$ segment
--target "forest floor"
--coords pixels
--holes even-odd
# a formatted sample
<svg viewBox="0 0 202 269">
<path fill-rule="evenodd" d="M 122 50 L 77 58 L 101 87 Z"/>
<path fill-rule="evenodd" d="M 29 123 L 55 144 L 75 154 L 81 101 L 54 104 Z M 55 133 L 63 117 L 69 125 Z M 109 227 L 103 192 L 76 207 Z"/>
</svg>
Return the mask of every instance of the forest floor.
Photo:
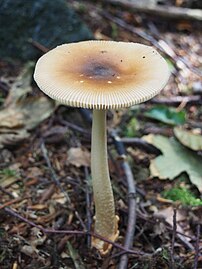
<svg viewBox="0 0 202 269">
<path fill-rule="evenodd" d="M 70 2 L 92 31 L 96 39 L 138 42 L 155 47 L 165 57 L 172 72 L 169 82 L 159 96 L 143 104 L 127 109 L 108 112 L 108 125 L 109 165 L 116 206 L 116 212 L 120 219 L 119 223 L 120 235 L 107 257 L 101 257 L 97 250 L 91 248 L 91 237 L 94 212 L 90 173 L 90 154 L 91 112 L 55 104 L 42 94 L 32 79 L 33 65 L 0 61 L 1 78 L 0 83 L 0 202 L 0 269 L 63 268 L 89 269 L 96 268 L 164 269 L 162 268 L 179 269 L 202 268 L 202 170 L 201 166 L 202 160 L 202 84 L 201 80 L 202 68 L 202 35 L 199 28 L 200 22 L 193 20 L 173 19 L 150 14 L 133 12 L 130 8 L 97 1 L 71 1 Z M 135 227 L 133 246 L 128 249 L 124 244 L 124 239 L 128 231 L 128 211 L 136 212 L 133 220 Z M 120 137 L 128 158 L 124 161 L 119 155 L 113 137 L 113 130 Z M 127 171 L 132 171 L 136 193 L 131 196 L 127 183 Z M 121 266 L 121 257 L 128 258 L 128 262 Z M 133 208 L 129 208 L 128 203 L 132 196 Z"/>
</svg>

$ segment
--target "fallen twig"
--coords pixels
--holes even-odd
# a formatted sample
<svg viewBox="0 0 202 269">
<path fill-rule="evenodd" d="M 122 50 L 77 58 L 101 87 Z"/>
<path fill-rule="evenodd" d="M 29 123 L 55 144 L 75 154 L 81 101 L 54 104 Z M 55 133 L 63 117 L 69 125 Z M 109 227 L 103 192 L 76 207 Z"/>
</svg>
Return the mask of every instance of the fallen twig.
<svg viewBox="0 0 202 269">
<path fill-rule="evenodd" d="M 121 245 L 105 238 L 97 234 L 91 232 L 76 230 L 63 230 L 47 229 L 40 226 L 39 226 L 33 222 L 23 217 L 16 212 L 10 208 L 6 207 L 8 208 L 4 208 L 4 212 L 5 211 L 9 214 L 19 219 L 33 227 L 34 227 L 47 234 L 62 234 L 81 235 L 90 235 L 94 237 L 96 237 L 108 243 L 113 245 L 115 247 L 132 255 L 139 257 L 140 255 L 151 256 L 151 254 L 149 253 L 145 253 L 140 251 L 136 251 L 131 249 L 128 249 Z"/>
<path fill-rule="evenodd" d="M 17 198 L 9 201 L 3 204 L 0 204 L 0 210 L 5 208 L 6 207 L 7 207 L 15 203 L 16 203 L 20 202 L 29 198 L 29 197 L 20 198 L 22 197 L 18 198 Z"/>
<path fill-rule="evenodd" d="M 200 231 L 201 227 L 200 224 L 197 224 L 196 232 L 196 236 L 195 249 L 194 265 L 193 269 L 197 269 L 198 267 L 199 251 L 200 251 L 199 249 L 200 235 Z"/>
<path fill-rule="evenodd" d="M 61 124 L 66 126 L 67 127 L 71 128 L 71 129 L 81 133 L 86 136 L 89 137 L 90 137 L 90 132 L 89 132 L 85 129 L 80 126 L 77 125 L 66 121 L 62 119 L 59 119 L 59 121 Z"/>
<path fill-rule="evenodd" d="M 39 201 L 40 204 L 44 204 L 44 202 L 50 198 L 53 194 L 55 191 L 55 184 L 51 184 L 48 188 L 46 188 L 44 192 L 43 192 Z"/>
<path fill-rule="evenodd" d="M 84 167 L 85 172 L 86 184 L 85 192 L 86 198 L 86 212 L 87 222 L 86 227 L 88 232 L 90 232 L 91 228 L 92 221 L 91 214 L 91 204 L 90 193 L 89 182 L 88 184 L 89 180 L 89 175 L 88 168 L 86 167 Z M 89 249 L 91 246 L 91 236 L 89 235 L 87 235 L 87 245 Z"/>
<path fill-rule="evenodd" d="M 118 153 L 122 159 L 122 167 L 125 173 L 126 179 L 127 179 L 128 191 L 128 220 L 127 229 L 125 237 L 124 247 L 127 249 L 131 248 L 133 244 L 133 240 L 135 231 L 136 221 L 136 192 L 135 183 L 131 169 L 125 157 L 125 150 L 122 141 L 114 131 L 111 131 L 111 135 L 114 140 L 115 145 Z M 128 257 L 127 253 L 125 253 L 120 257 L 119 269 L 126 269 L 128 265 Z"/>
<path fill-rule="evenodd" d="M 180 232 L 176 231 L 177 237 L 184 245 L 186 248 L 192 251 L 194 251 L 194 248 L 192 244 L 187 240 L 185 235 L 182 233 L 178 233 Z"/>
<path fill-rule="evenodd" d="M 154 98 L 149 101 L 150 103 L 155 104 L 163 104 L 167 105 L 178 106 L 182 103 L 184 103 L 186 105 L 202 105 L 202 96 L 200 95 L 192 95 L 188 96 L 175 96 L 167 98 L 161 97 L 163 98 Z"/>
<path fill-rule="evenodd" d="M 148 1 L 144 2 L 145 1 L 139 1 L 119 0 L 107 0 L 107 2 L 113 4 L 128 8 L 138 12 L 143 12 L 148 14 L 155 15 L 168 18 L 180 19 L 193 20 L 197 20 L 202 21 L 202 11 L 199 9 L 193 9 L 177 7 L 173 6 L 169 6 L 169 8 L 166 6 L 162 6 L 155 4 L 148 4 Z"/>
<path fill-rule="evenodd" d="M 120 138 L 120 141 L 125 144 L 131 144 L 140 149 L 148 153 L 158 155 L 162 154 L 160 150 L 151 144 L 147 142 L 140 138 L 132 138 L 122 137 L 124 138 Z M 87 131 L 78 125 L 73 124 L 65 121 L 60 121 L 61 124 L 64 124 L 70 128 L 79 132 L 86 135 L 86 138 L 90 140 L 90 132 Z M 65 134 L 67 129 L 60 127 L 62 128 L 57 128 L 54 133 L 54 137 L 58 135 L 57 134 L 63 135 Z M 43 137 L 47 139 L 50 133 L 51 132 L 46 132 Z M 112 139 L 109 138 L 108 142 L 109 144 L 112 143 Z M 161 127 L 160 130 L 162 129 Z M 58 134 L 57 132 L 58 129 Z"/>
<path fill-rule="evenodd" d="M 152 126 L 149 124 L 147 125 L 145 125 L 143 129 L 141 131 L 144 135 L 151 134 L 158 134 L 169 137 L 173 136 L 173 129 L 166 127 L 162 127 Z"/>
<path fill-rule="evenodd" d="M 172 236 L 171 251 L 171 268 L 174 269 L 175 269 L 175 265 L 174 250 L 175 242 L 177 227 L 177 219 L 176 221 L 177 210 L 178 209 L 174 208 L 173 215 L 173 227 Z"/>
<path fill-rule="evenodd" d="M 49 48 L 48 48 L 36 41 L 32 39 L 30 39 L 29 42 L 36 48 L 42 52 L 45 53 L 49 51 Z"/>
<path fill-rule="evenodd" d="M 148 153 L 157 155 L 161 155 L 163 153 L 160 150 L 151 144 L 147 142 L 142 139 L 138 138 L 133 138 L 123 137 L 125 138 L 120 138 L 120 142 L 124 143 L 125 144 L 131 144 L 144 151 Z"/>
</svg>

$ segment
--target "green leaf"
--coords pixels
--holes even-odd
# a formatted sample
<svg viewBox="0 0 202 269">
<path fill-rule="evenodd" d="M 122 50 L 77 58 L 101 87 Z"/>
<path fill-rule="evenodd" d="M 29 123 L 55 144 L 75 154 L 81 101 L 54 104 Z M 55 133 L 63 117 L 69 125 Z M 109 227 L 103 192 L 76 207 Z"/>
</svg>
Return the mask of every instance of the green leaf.
<svg viewBox="0 0 202 269">
<path fill-rule="evenodd" d="M 127 137 L 132 137 L 136 136 L 138 130 L 140 126 L 139 127 L 139 123 L 135 117 L 133 117 L 129 122 L 126 127 L 126 131 L 125 129 L 124 134 Z"/>
<path fill-rule="evenodd" d="M 178 111 L 174 108 L 172 108 L 162 105 L 157 105 L 148 110 L 146 113 L 144 113 L 145 116 L 159 121 L 168 124 L 173 125 L 177 125 L 184 124 L 186 119 L 186 116 L 185 111 L 181 110 L 182 111 Z"/>
<path fill-rule="evenodd" d="M 167 178 L 172 179 L 176 177 L 182 173 L 182 172 L 186 172 L 189 176 L 191 182 L 198 188 L 201 193 L 202 191 L 202 157 L 197 155 L 197 154 L 184 147 L 179 143 L 175 140 L 177 139 L 164 137 L 160 135 L 154 135 L 150 134 L 150 135 L 144 137 L 145 140 L 150 143 L 157 147 L 161 150 L 163 154 L 152 160 L 150 166 L 150 172 L 152 176 L 157 177 L 161 179 L 165 179 Z"/>
<path fill-rule="evenodd" d="M 201 151 L 202 149 L 202 135 L 200 134 L 195 133 L 192 131 L 188 131 L 178 127 L 175 127 L 174 130 L 174 134 L 176 138 L 177 138 L 180 143 L 189 148 L 195 151 Z"/>
</svg>

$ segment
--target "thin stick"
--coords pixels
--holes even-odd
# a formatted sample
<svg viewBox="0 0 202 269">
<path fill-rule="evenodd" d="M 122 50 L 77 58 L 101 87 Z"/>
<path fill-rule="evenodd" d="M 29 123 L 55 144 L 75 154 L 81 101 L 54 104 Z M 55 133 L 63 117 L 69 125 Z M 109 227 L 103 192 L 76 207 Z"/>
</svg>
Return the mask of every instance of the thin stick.
<svg viewBox="0 0 202 269">
<path fill-rule="evenodd" d="M 4 208 L 4 211 L 11 215 L 36 228 L 45 233 L 54 234 L 63 234 L 82 235 L 90 235 L 94 237 L 96 237 L 108 243 L 113 245 L 115 247 L 120 249 L 121 250 L 138 257 L 140 255 L 151 256 L 151 254 L 133 250 L 132 249 L 128 249 L 121 245 L 105 238 L 99 235 L 92 232 L 83 231 L 77 230 L 63 230 L 47 229 L 40 226 L 39 226 L 33 222 L 23 217 L 16 212 L 10 208 L 6 207 L 8 208 Z"/>
<path fill-rule="evenodd" d="M 196 233 L 196 237 L 195 250 L 194 265 L 193 269 L 197 269 L 198 267 L 199 252 L 199 248 L 200 234 L 200 228 L 201 228 L 200 224 L 197 224 Z"/>
<path fill-rule="evenodd" d="M 136 193 L 134 181 L 131 169 L 129 165 L 125 160 L 122 164 L 122 166 L 125 172 L 128 185 L 128 221 L 127 228 L 124 245 L 125 248 L 131 248 L 133 244 L 133 240 L 135 231 L 136 221 Z M 128 264 L 128 256 L 129 255 L 126 254 L 122 255 L 120 260 L 119 269 L 126 269 Z"/>
<path fill-rule="evenodd" d="M 138 138 L 134 138 L 133 136 L 132 138 L 126 137 L 122 137 L 124 138 L 120 138 L 120 141 L 125 144 L 131 144 L 144 151 L 148 153 L 157 155 L 161 155 L 162 153 L 158 148 L 147 142 L 142 139 Z"/>
<path fill-rule="evenodd" d="M 166 6 L 156 4 L 156 3 L 148 1 L 140 1 L 120 0 L 105 0 L 104 2 L 110 3 L 117 6 L 124 8 L 126 8 L 135 12 L 150 14 L 154 16 L 161 16 L 167 18 L 173 19 L 190 20 L 197 20 L 202 21 L 202 13 L 200 9 L 193 9 L 181 7 L 171 6 L 169 6 L 169 8 L 165 5 Z"/>
<path fill-rule="evenodd" d="M 111 135 L 114 140 L 115 145 L 119 154 L 122 158 L 123 162 L 122 163 L 122 167 L 125 173 L 126 179 L 127 179 L 128 191 L 128 221 L 126 234 L 125 236 L 124 247 L 128 249 L 132 247 L 135 230 L 136 218 L 136 198 L 135 200 L 136 192 L 135 183 L 131 169 L 125 158 L 125 151 L 124 146 L 119 137 L 114 131 L 111 131 Z M 123 253 L 123 254 L 120 259 L 119 267 L 117 268 L 122 269 L 126 269 L 128 265 L 128 257 L 127 253 Z"/>
<path fill-rule="evenodd" d="M 189 96 L 176 96 L 167 98 L 161 97 L 163 98 L 154 98 L 149 101 L 150 103 L 155 104 L 162 104 L 169 105 L 178 106 L 182 103 L 186 104 L 187 105 L 201 105 L 202 103 L 202 96 L 200 95 L 191 95 Z"/>
<path fill-rule="evenodd" d="M 45 53 L 49 51 L 49 48 L 46 47 L 40 43 L 32 39 L 30 39 L 29 42 L 36 48 L 42 52 Z"/>
<path fill-rule="evenodd" d="M 18 198 L 16 198 L 5 203 L 1 205 L 0 206 L 0 210 L 15 203 L 16 203 L 20 202 L 29 198 L 29 197 L 20 198 L 22 197 Z"/>
<path fill-rule="evenodd" d="M 194 251 L 194 247 L 186 238 L 185 239 L 186 235 L 183 235 L 177 231 L 176 232 L 177 238 L 184 244 L 186 248 L 191 249 L 189 250 Z"/>
<path fill-rule="evenodd" d="M 71 129 L 81 133 L 87 137 L 90 137 L 91 136 L 90 132 L 89 132 L 85 129 L 78 125 L 74 124 L 62 119 L 59 119 L 59 123 L 62 123 L 60 124 L 67 126 L 65 127 L 71 128 Z"/>
<path fill-rule="evenodd" d="M 90 232 L 92 222 L 91 213 L 91 204 L 90 193 L 89 182 L 88 184 L 89 180 L 89 175 L 88 168 L 86 167 L 84 167 L 86 182 L 85 194 L 86 196 L 86 213 L 87 221 L 86 228 L 87 226 L 87 231 Z M 87 235 L 87 245 L 89 249 L 91 246 L 91 236 L 89 235 Z"/>
<path fill-rule="evenodd" d="M 174 249 L 176 234 L 177 227 L 176 216 L 177 212 L 176 208 L 174 208 L 173 217 L 173 228 L 172 237 L 171 252 L 171 268 L 174 269 L 175 269 L 175 264 L 174 253 Z"/>
</svg>

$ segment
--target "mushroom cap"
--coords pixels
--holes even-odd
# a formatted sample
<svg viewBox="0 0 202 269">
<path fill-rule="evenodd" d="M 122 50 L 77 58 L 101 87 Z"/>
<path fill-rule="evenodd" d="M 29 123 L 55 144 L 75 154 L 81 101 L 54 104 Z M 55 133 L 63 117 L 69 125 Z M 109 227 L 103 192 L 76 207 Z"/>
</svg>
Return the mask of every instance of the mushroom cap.
<svg viewBox="0 0 202 269">
<path fill-rule="evenodd" d="M 101 109 L 105 109 L 127 107 L 143 102 L 155 96 L 166 84 L 169 78 L 170 73 L 166 62 L 158 52 L 152 47 L 137 43 L 108 41 L 84 41 L 82 42 L 65 44 L 57 47 L 51 50 L 40 58 L 37 63 L 35 69 L 34 78 L 41 90 L 47 95 L 63 104 L 77 107 Z"/>
</svg>

